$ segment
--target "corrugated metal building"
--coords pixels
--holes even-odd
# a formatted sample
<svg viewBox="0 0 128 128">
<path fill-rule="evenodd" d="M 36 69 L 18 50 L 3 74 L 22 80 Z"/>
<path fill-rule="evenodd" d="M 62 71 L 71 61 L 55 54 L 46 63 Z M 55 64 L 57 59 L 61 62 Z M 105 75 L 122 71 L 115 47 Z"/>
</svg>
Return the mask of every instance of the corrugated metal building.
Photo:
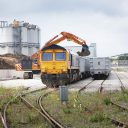
<svg viewBox="0 0 128 128">
<path fill-rule="evenodd" d="M 13 23 L 8 25 L 8 22 L 6 21 L 0 21 L 0 52 L 1 50 L 0 54 L 12 53 L 13 54 L 22 54 L 30 56 L 37 51 L 40 47 L 40 30 L 38 26 L 36 25 L 32 25 L 28 23 L 22 21 L 18 21 L 14 20 Z"/>
</svg>

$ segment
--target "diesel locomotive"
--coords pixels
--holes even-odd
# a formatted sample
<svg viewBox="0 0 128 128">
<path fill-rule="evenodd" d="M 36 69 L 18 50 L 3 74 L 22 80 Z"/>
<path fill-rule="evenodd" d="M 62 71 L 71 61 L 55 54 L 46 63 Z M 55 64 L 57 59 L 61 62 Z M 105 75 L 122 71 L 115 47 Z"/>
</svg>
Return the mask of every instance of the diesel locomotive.
<svg viewBox="0 0 128 128">
<path fill-rule="evenodd" d="M 42 49 L 40 53 L 40 65 L 41 75 L 41 79 L 43 83 L 50 87 L 57 87 L 61 85 L 66 85 L 73 82 L 77 81 L 81 79 L 83 79 L 89 76 L 90 76 L 90 67 L 89 60 L 84 57 L 82 57 L 73 52 L 66 49 L 65 48 L 58 45 L 52 44 L 54 45 L 51 45 Z"/>
</svg>

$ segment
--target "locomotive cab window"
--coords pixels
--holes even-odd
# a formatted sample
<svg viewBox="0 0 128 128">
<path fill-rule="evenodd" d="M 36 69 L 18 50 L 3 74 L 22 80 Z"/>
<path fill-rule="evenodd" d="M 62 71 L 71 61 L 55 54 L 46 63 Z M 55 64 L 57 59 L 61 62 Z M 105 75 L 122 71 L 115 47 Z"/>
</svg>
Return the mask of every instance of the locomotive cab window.
<svg viewBox="0 0 128 128">
<path fill-rule="evenodd" d="M 64 52 L 59 52 L 55 54 L 55 58 L 57 61 L 61 61 L 66 60 L 66 53 Z"/>
<path fill-rule="evenodd" d="M 51 61 L 53 58 L 52 53 L 43 53 L 42 56 L 42 60 L 45 61 Z"/>
</svg>

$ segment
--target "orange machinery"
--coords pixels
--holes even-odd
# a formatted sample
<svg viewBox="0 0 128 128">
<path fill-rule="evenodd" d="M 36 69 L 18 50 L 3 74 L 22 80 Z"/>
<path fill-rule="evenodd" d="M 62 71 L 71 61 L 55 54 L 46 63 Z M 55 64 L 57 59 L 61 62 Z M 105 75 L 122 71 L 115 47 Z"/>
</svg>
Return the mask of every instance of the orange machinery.
<svg viewBox="0 0 128 128">
<path fill-rule="evenodd" d="M 57 44 L 66 39 L 69 40 L 70 40 L 80 45 L 82 45 L 82 51 L 77 53 L 81 56 L 87 56 L 91 53 L 90 52 L 87 45 L 86 46 L 86 41 L 82 39 L 81 38 L 76 36 L 73 34 L 66 32 L 62 32 L 58 35 L 57 35 L 51 39 L 47 42 L 45 44 L 42 49 L 45 47 L 47 47 L 53 44 Z M 32 63 L 33 61 L 32 66 L 32 70 L 35 71 L 37 70 L 38 72 L 40 70 L 40 66 L 39 57 L 40 49 L 39 51 L 32 55 L 32 61 L 33 59 Z M 61 36 L 61 37 L 58 36 L 62 35 Z"/>
<path fill-rule="evenodd" d="M 66 39 L 69 40 L 70 40 L 80 45 L 82 45 L 82 51 L 77 53 L 81 56 L 87 56 L 91 53 L 90 52 L 87 45 L 86 46 L 86 41 L 75 35 L 68 32 L 62 32 L 58 35 L 57 35 L 51 39 L 47 42 L 45 44 L 42 48 L 43 49 L 45 47 L 47 47 L 51 45 L 60 43 L 61 42 Z M 33 74 L 38 73 L 40 73 L 40 60 L 39 62 L 40 58 L 40 51 L 42 50 L 39 50 L 31 56 L 32 64 L 30 68 L 28 68 L 32 70 L 33 71 L 29 72 L 28 71 L 24 73 L 24 78 L 33 78 Z M 22 63 L 21 66 L 22 68 Z M 22 70 L 24 70 L 23 68 Z"/>
</svg>

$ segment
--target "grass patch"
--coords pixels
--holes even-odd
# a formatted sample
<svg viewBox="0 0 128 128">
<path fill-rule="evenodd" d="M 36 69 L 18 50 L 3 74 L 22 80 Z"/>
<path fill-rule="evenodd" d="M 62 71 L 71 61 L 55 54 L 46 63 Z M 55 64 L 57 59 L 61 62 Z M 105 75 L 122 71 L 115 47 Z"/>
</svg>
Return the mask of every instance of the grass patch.
<svg viewBox="0 0 128 128">
<path fill-rule="evenodd" d="M 104 112 L 99 111 L 90 116 L 90 121 L 93 122 L 101 122 L 105 120 L 106 119 L 104 114 L 102 113 Z"/>
<path fill-rule="evenodd" d="M 116 114 L 116 117 L 119 113 L 120 120 L 125 118 L 125 120 L 127 119 L 126 114 L 120 114 L 123 112 L 119 110 L 119 109 L 112 105 L 111 104 L 111 100 L 117 101 L 120 99 L 121 102 L 125 102 L 126 103 L 124 96 L 124 93 L 120 92 L 112 93 L 106 93 L 100 94 L 96 92 L 92 93 L 85 93 L 78 95 L 74 91 L 73 93 L 69 93 L 69 100 L 67 104 L 67 105 L 62 105 L 59 99 L 59 92 L 53 92 L 53 93 L 47 96 L 42 102 L 47 110 L 52 115 L 60 122 L 66 126 L 68 126 L 78 128 L 92 128 L 96 127 L 101 128 L 109 128 L 109 127 L 113 128 L 117 127 L 106 117 L 115 117 Z M 51 106 L 52 103 L 52 108 Z"/>
<path fill-rule="evenodd" d="M 126 111 L 123 111 L 116 107 L 111 104 L 111 100 L 118 103 L 118 104 L 122 104 L 123 103 L 128 105 L 128 96 L 127 94 L 122 92 L 104 93 L 100 94 L 96 92 L 90 93 L 85 93 L 79 94 L 75 92 L 70 92 L 68 97 L 70 98 L 66 104 L 61 103 L 59 96 L 59 92 L 56 91 L 47 96 L 43 99 L 42 103 L 48 112 L 57 120 L 65 126 L 75 128 L 96 128 L 94 127 L 101 128 L 116 128 L 116 127 L 109 119 L 108 121 L 108 117 L 111 117 L 116 118 L 123 122 L 125 120 L 127 124 L 128 115 Z M 10 127 L 29 128 L 50 128 L 50 126 L 44 121 L 40 115 L 33 110 L 32 109 L 28 109 L 21 101 L 17 99 L 13 101 L 11 105 L 8 109 L 8 116 L 10 123 Z M 25 97 L 28 100 L 35 106 L 37 105 L 37 99 L 40 95 L 44 94 L 45 91 L 41 91 L 36 93 L 30 94 Z M 8 91 L 7 92 L 2 91 L 4 96 L 6 95 Z M 11 96 L 13 96 L 13 91 L 11 91 Z"/>
<path fill-rule="evenodd" d="M 105 97 L 103 101 L 105 105 L 110 105 L 111 103 L 111 99 L 108 97 L 106 97 L 106 99 Z"/>
</svg>

